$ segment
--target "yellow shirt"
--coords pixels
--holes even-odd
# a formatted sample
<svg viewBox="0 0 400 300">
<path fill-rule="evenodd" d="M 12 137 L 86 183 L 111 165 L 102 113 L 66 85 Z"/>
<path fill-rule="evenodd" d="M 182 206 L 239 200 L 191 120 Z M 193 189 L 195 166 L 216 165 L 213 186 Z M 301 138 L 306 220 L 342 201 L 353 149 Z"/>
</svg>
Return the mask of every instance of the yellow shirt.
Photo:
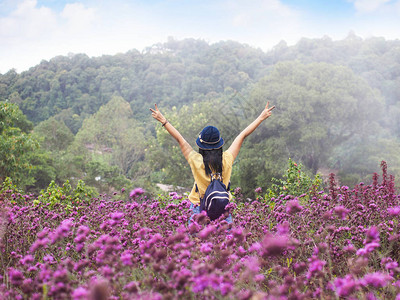
<svg viewBox="0 0 400 300">
<path fill-rule="evenodd" d="M 210 176 L 205 174 L 205 168 L 202 155 L 194 150 L 189 153 L 188 162 L 191 168 L 192 172 L 195 182 L 192 189 L 191 193 L 189 195 L 189 199 L 192 203 L 196 205 L 200 205 L 199 193 L 202 198 L 207 188 L 210 183 Z M 228 187 L 230 180 L 232 169 L 234 159 L 232 153 L 225 151 L 222 157 L 222 175 L 223 183 Z M 200 192 L 196 192 L 196 183 Z M 232 197 L 229 191 L 229 197 Z"/>
</svg>

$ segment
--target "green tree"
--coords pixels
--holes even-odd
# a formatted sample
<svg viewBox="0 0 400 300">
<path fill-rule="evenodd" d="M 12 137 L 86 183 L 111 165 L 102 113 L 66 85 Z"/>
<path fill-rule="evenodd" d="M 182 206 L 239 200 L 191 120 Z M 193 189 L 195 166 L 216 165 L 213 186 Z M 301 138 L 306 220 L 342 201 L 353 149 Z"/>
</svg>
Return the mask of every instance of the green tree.
<svg viewBox="0 0 400 300">
<path fill-rule="evenodd" d="M 72 142 L 74 140 L 74 136 L 68 127 L 62 122 L 53 117 L 52 117 L 38 124 L 34 129 L 34 133 L 42 138 L 41 145 L 43 149 L 56 152 L 61 151 L 65 151 Z"/>
<path fill-rule="evenodd" d="M 38 148 L 38 144 L 32 137 L 30 131 L 32 128 L 32 124 L 21 111 L 17 105 L 6 101 L 4 102 L 0 102 L 0 181 L 3 181 L 6 177 L 10 177 L 18 184 L 24 185 L 31 184 L 34 180 L 30 175 L 30 170 L 32 169 L 32 165 L 29 160 L 30 155 Z"/>
<path fill-rule="evenodd" d="M 252 106 L 259 108 L 269 99 L 277 108 L 271 121 L 267 125 L 269 130 L 259 131 L 257 135 L 252 136 L 253 142 L 262 139 L 269 143 L 268 138 L 272 136 L 277 136 L 284 141 L 281 153 L 303 163 L 315 173 L 320 166 L 325 166 L 334 148 L 354 137 L 366 135 L 371 133 L 371 124 L 379 118 L 383 101 L 380 95 L 370 88 L 366 82 L 347 68 L 335 66 L 323 63 L 313 63 L 308 65 L 292 62 L 278 64 L 271 75 L 259 82 L 252 93 Z"/>
<path fill-rule="evenodd" d="M 149 177 L 150 168 L 144 163 L 147 147 L 152 138 L 151 136 L 139 122 L 133 118 L 133 113 L 128 102 L 119 96 L 113 96 L 109 103 L 100 107 L 99 111 L 85 120 L 74 141 L 68 151 L 72 154 L 81 155 L 84 161 L 82 170 L 86 173 L 85 181 L 89 183 L 95 182 L 95 178 L 99 178 L 111 185 L 117 182 L 111 178 L 117 176 L 128 177 L 134 180 Z M 93 166 L 97 165 L 101 166 L 97 175 Z M 118 182 L 123 182 L 123 180 L 118 180 Z"/>
</svg>

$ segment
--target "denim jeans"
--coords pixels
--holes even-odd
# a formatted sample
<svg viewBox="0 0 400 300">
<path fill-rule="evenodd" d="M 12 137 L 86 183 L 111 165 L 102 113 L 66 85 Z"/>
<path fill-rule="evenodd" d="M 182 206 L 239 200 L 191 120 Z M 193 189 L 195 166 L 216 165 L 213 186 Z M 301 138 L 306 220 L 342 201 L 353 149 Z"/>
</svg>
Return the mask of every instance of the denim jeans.
<svg viewBox="0 0 400 300">
<path fill-rule="evenodd" d="M 192 202 L 189 209 L 193 210 L 192 211 L 192 214 L 188 222 L 188 224 L 190 224 L 194 216 L 195 215 L 199 213 L 200 213 L 200 206 L 196 205 L 196 207 Z M 233 223 L 232 215 L 230 213 L 229 215 L 225 220 L 226 222 L 230 224 Z"/>
</svg>

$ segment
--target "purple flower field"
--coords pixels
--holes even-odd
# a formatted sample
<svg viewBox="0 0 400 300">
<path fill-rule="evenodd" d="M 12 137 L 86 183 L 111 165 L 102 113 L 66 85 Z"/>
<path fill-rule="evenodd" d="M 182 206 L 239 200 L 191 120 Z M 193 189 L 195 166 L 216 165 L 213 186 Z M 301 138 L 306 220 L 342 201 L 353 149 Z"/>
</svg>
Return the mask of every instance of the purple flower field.
<svg viewBox="0 0 400 300">
<path fill-rule="evenodd" d="M 269 200 L 263 199 L 247 203 L 235 202 L 229 205 L 234 221 L 232 225 L 220 220 L 209 223 L 205 214 L 197 215 L 189 226 L 189 201 L 172 193 L 169 198 L 147 199 L 141 192 L 136 191 L 134 200 L 118 200 L 108 196 L 81 202 L 68 209 L 61 203 L 53 205 L 31 201 L 31 196 L 20 196 L 24 204 L 11 204 L 15 197 L 14 190 L 5 190 L 0 196 L 0 252 L 1 256 L 0 299 L 311 299 L 400 299 L 400 242 L 399 220 L 400 210 L 400 195 L 396 194 L 393 177 L 388 175 L 383 161 L 381 177 L 374 173 L 372 185 L 360 184 L 352 188 L 336 185 L 332 175 L 327 191 L 311 192 L 298 197 L 288 195 Z"/>
</svg>

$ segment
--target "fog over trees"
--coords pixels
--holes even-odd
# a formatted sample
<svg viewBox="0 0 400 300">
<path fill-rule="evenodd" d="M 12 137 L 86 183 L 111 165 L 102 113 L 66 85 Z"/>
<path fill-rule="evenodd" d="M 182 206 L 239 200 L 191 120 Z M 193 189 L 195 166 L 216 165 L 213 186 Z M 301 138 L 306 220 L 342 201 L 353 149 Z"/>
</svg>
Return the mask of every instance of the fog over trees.
<svg viewBox="0 0 400 300">
<path fill-rule="evenodd" d="M 400 41 L 377 38 L 362 39 L 350 33 L 346 39 L 334 41 L 327 37 L 316 39 L 303 38 L 295 45 L 290 47 L 283 41 L 267 52 L 233 41 L 224 41 L 212 44 L 196 39 L 173 40 L 154 45 L 141 52 L 134 50 L 121 54 L 91 58 L 84 54 L 55 57 L 19 74 L 12 70 L 0 76 L 0 143 L 1 179 L 11 176 L 30 191 L 37 191 L 47 186 L 51 180 L 76 182 L 81 179 L 101 192 L 109 192 L 125 186 L 140 186 L 157 193 L 156 183 L 161 183 L 189 187 L 193 184 L 189 168 L 174 140 L 150 117 L 149 108 L 157 103 L 170 122 L 179 130 L 192 146 L 200 130 L 207 124 L 219 127 L 228 147 L 236 135 L 260 112 L 267 101 L 276 106 L 272 116 L 246 140 L 234 166 L 232 177 L 232 186 L 241 186 L 248 195 L 257 187 L 269 187 L 272 178 L 283 175 L 289 158 L 301 163 L 311 173 L 335 171 L 339 176 L 341 183 L 350 185 L 362 181 L 370 181 L 371 173 L 377 171 L 381 160 L 386 160 L 393 174 L 400 176 Z"/>
</svg>

